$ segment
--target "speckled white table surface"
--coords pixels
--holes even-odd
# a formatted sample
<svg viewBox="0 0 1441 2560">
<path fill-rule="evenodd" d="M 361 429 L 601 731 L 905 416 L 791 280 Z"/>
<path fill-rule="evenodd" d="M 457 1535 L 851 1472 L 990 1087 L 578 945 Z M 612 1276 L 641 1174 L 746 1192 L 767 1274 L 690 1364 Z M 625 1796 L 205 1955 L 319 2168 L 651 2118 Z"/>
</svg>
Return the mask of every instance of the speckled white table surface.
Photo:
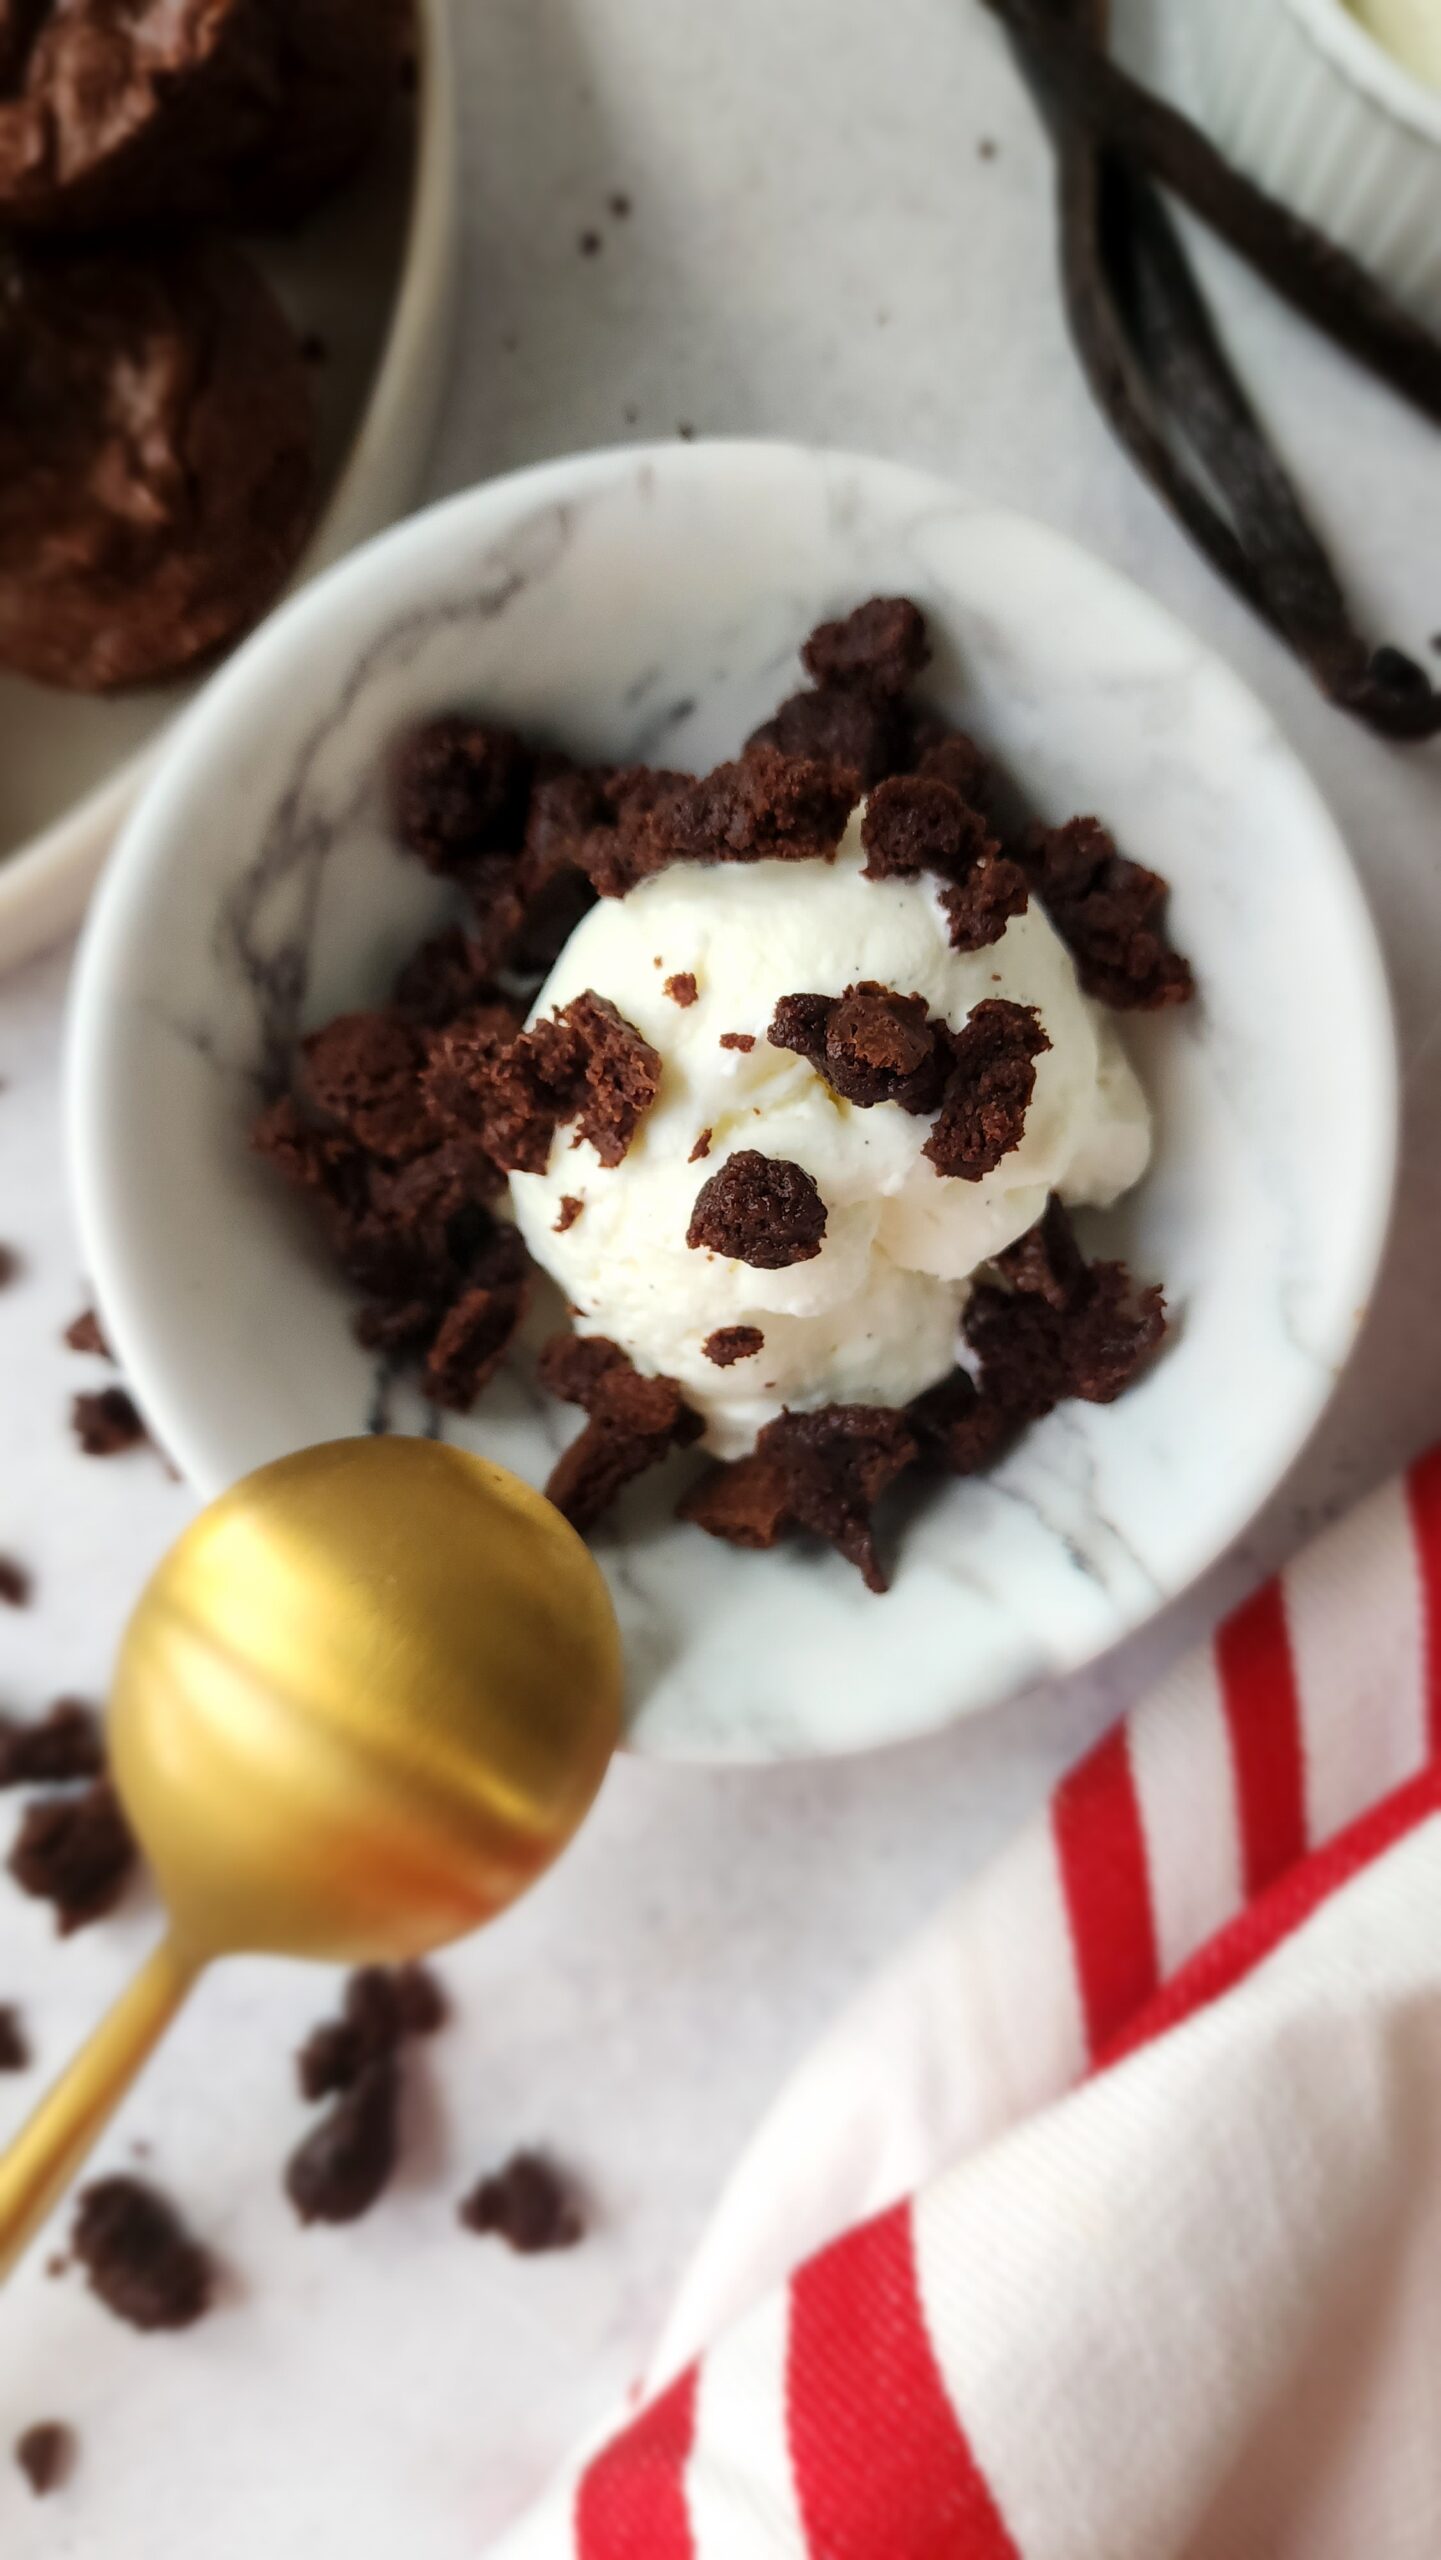
<svg viewBox="0 0 1441 2560">
<path fill-rule="evenodd" d="M 1388 751 L 1333 714 L 1209 578 L 1111 447 L 1073 368 L 1054 293 L 1048 160 L 1000 40 L 974 0 L 729 0 L 460 0 L 468 275 L 435 491 L 553 452 L 674 429 L 788 433 L 896 454 L 1068 528 L 1147 585 L 1222 650 L 1273 707 L 1329 794 L 1367 879 L 1393 971 L 1407 1074 L 1400 1211 L 1376 1316 L 1321 1435 L 1243 1549 L 1146 1636 L 1096 1672 L 923 1747 L 851 1764 L 719 1777 L 620 1764 L 577 1851 L 524 1908 L 445 1964 L 458 2018 L 416 2071 L 402 2177 L 380 2209 L 354 2231 L 300 2235 L 278 2188 L 279 2163 L 302 2127 L 287 2056 L 327 1986 L 283 1967 L 240 1965 L 209 1982 L 104 2146 L 113 2165 L 141 2141 L 227 2269 L 217 2314 L 185 2339 L 136 2338 L 34 2259 L 6 2294 L 0 2326 L 0 2545 L 9 2560 L 325 2555 L 450 2560 L 479 2549 L 634 2374 L 718 2182 L 782 2074 L 851 1988 L 1033 1809 L 1060 1768 L 1257 1570 L 1441 1428 L 1441 1039 L 1441 754 Z M 30 1710 L 65 1688 L 98 1693 L 128 1600 L 189 1507 L 151 1453 L 92 1464 L 68 1443 L 65 1405 L 93 1371 L 58 1340 L 85 1295 L 65 1193 L 59 1062 L 69 954 L 59 953 L 0 988 L 0 1231 L 24 1259 L 0 1303 L 0 1546 L 32 1567 L 36 1604 L 0 1622 L 0 1703 Z M 1419 651 L 1441 627 L 1435 437 L 1283 315 L 1249 280 L 1208 256 L 1234 341 L 1378 631 Z M 41 2067 L 57 2063 L 154 1934 L 147 1902 L 60 1948 L 38 1907 L 0 1896 L 0 1996 L 21 2003 Z M 453 2199 L 478 2169 L 536 2137 L 572 2163 L 593 2201 L 593 2235 L 573 2255 L 524 2263 L 456 2231 Z M 29 2420 L 59 2414 L 80 2429 L 83 2459 L 63 2497 L 32 2502 L 2 2448 Z M 0 2135 L 34 2093 L 35 2073 L 0 2083 Z"/>
</svg>

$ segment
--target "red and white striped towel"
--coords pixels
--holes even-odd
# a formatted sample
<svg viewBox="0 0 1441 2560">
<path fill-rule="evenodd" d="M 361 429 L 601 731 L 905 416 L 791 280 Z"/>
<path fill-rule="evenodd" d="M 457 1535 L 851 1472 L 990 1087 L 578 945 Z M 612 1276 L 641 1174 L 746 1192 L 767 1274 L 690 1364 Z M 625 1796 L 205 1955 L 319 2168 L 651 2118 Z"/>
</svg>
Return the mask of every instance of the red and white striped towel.
<svg viewBox="0 0 1441 2560">
<path fill-rule="evenodd" d="M 1441 1452 L 1321 1540 L 1062 1782 L 1043 1821 L 944 1913 L 814 2052 L 742 2162 L 678 2305 L 642 2407 L 504 2544 L 505 2560 L 1437 2560 L 1441 2552 Z"/>
</svg>

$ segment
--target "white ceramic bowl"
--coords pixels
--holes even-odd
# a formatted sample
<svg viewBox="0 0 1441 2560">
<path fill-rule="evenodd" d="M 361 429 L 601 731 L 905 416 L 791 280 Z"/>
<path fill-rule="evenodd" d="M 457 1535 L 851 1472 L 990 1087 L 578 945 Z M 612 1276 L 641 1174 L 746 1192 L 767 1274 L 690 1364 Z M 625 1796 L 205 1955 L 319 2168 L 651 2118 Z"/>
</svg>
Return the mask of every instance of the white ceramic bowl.
<svg viewBox="0 0 1441 2560">
<path fill-rule="evenodd" d="M 1266 188 L 1365 263 L 1409 309 L 1434 326 L 1441 326 L 1441 94 L 1418 79 L 1375 38 L 1341 0 L 1188 0 L 1178 23 L 1190 56 L 1189 77 L 1200 118 L 1230 157 Z"/>
<path fill-rule="evenodd" d="M 327 356 L 316 377 L 324 506 L 292 581 L 300 585 L 393 520 L 413 502 L 423 479 L 444 386 L 456 271 L 457 159 L 448 0 L 418 0 L 419 74 L 413 136 L 400 123 L 365 173 L 290 237 L 255 241 L 252 249 L 298 326 L 321 337 Z M 0 674 L 0 970 L 19 963 L 76 924 L 110 843 L 143 784 L 160 737 L 204 678 L 104 698 L 72 694 Z"/>
<path fill-rule="evenodd" d="M 1397 1103 L 1388 998 L 1366 910 L 1331 818 L 1264 711 L 1190 636 L 1120 578 L 1056 535 L 896 466 L 776 445 L 717 443 L 611 452 L 551 464 L 472 491 L 393 530 L 298 598 L 247 644 L 190 713 L 125 832 L 86 932 L 72 1018 L 71 1137 L 87 1263 L 125 1368 L 164 1443 L 202 1493 L 297 1445 L 366 1428 L 375 1379 L 349 1332 L 350 1304 L 301 1208 L 247 1152 L 253 1069 L 301 983 L 305 1025 L 372 998 L 447 902 L 437 882 L 393 851 L 379 778 L 387 747 L 404 724 L 455 705 L 478 705 L 593 755 L 705 764 L 733 748 L 795 680 L 794 648 L 813 621 L 877 591 L 908 591 L 925 606 L 938 647 L 931 690 L 1006 756 L 1042 812 L 1103 811 L 1128 847 L 1172 877 L 1176 934 L 1199 968 L 1199 1004 L 1134 1026 L 1133 1050 L 1159 1116 L 1155 1172 L 1107 1232 L 1173 1298 L 1176 1340 L 1145 1382 L 1112 1408 L 1071 1405 L 1033 1433 L 993 1479 L 940 1488 L 907 1526 L 893 1590 L 878 1600 L 829 1552 L 739 1553 L 673 1521 L 674 1475 L 630 1497 L 624 1531 L 599 1540 L 627 1637 L 635 1745 L 679 1758 L 764 1759 L 842 1751 L 915 1734 L 1087 1660 L 1142 1621 L 1216 1557 L 1273 1487 L 1318 1418 L 1364 1314 L 1384 1236 Z M 576 1419 L 511 1377 L 456 1435 L 539 1482 Z M 400 1400 L 392 1419 L 421 1429 L 422 1407 Z"/>
</svg>

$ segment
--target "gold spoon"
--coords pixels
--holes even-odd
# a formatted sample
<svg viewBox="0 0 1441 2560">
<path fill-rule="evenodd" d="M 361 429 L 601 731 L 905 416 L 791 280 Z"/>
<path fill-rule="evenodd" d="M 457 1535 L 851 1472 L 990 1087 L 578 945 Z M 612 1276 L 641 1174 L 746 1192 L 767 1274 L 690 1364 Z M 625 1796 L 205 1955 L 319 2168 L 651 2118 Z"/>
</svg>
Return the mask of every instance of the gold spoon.
<svg viewBox="0 0 1441 2560">
<path fill-rule="evenodd" d="M 412 1438 L 372 1438 L 320 1446 L 261 1469 L 213 1504 L 182 1534 L 145 1589 L 123 1640 L 108 1718 L 113 1778 L 171 1917 L 167 1936 L 0 2160 L 0 2277 L 46 2218 L 205 1966 L 222 1955 L 260 1951 L 341 1962 L 409 1960 L 466 1934 L 517 1899 L 569 1841 L 591 1804 L 620 1734 L 621 1643 L 603 1578 L 582 1541 L 548 1502 L 506 1471 L 451 1448 Z"/>
</svg>

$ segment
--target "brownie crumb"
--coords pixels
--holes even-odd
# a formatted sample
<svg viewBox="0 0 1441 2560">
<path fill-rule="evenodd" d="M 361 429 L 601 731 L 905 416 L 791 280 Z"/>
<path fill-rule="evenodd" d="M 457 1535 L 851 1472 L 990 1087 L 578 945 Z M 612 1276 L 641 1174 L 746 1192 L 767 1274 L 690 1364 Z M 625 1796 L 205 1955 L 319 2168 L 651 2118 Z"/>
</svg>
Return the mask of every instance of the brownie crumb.
<svg viewBox="0 0 1441 2560">
<path fill-rule="evenodd" d="M 756 1048 L 756 1036 L 748 1033 L 728 1032 L 720 1036 L 718 1044 L 721 1048 L 749 1055 Z"/>
<path fill-rule="evenodd" d="M 444 1994 L 436 1978 L 418 1962 L 393 1971 L 377 1966 L 358 1969 L 347 1978 L 340 2017 L 320 2023 L 310 2034 L 295 2057 L 301 2095 L 313 2103 L 355 2087 L 368 2068 L 395 2055 L 406 2037 L 434 2033 L 445 2021 L 447 2010 Z"/>
<path fill-rule="evenodd" d="M 688 442 L 695 440 L 697 430 L 693 422 L 687 421 L 680 421 L 677 425 L 676 432 L 679 439 Z"/>
<path fill-rule="evenodd" d="M 869 879 L 914 878 L 929 870 L 950 881 L 964 881 L 978 855 L 994 846 L 985 817 L 944 780 L 904 774 L 882 781 L 868 799 L 861 826 L 861 840 L 867 855 L 864 876 Z"/>
<path fill-rule="evenodd" d="M 16 2009 L 11 2005 L 0 2005 L 0 2073 L 16 2073 L 28 2068 L 30 2060 L 29 2048 Z"/>
<path fill-rule="evenodd" d="M 710 1127 L 701 1130 L 689 1154 L 688 1162 L 693 1163 L 705 1160 L 710 1154 L 713 1132 Z"/>
<path fill-rule="evenodd" d="M 1167 1332 L 1166 1302 L 1159 1287 L 1136 1288 L 1124 1263 L 1108 1262 L 1089 1266 L 1084 1286 L 1067 1309 L 1059 1309 L 1037 1290 L 1006 1291 L 984 1283 L 973 1292 L 964 1317 L 965 1336 L 980 1361 L 983 1388 L 1023 1420 L 1036 1420 L 1066 1398 L 1110 1404 L 1126 1389 L 1160 1346 Z"/>
<path fill-rule="evenodd" d="M 110 1781 L 100 1778 L 78 1796 L 44 1798 L 30 1805 L 22 1818 L 8 1861 L 10 1875 L 24 1892 L 54 1904 L 59 1935 L 66 1936 L 106 1915 L 116 1906 L 136 1860 L 135 1844 Z"/>
<path fill-rule="evenodd" d="M 663 1461 L 673 1448 L 688 1446 L 701 1434 L 702 1422 L 686 1405 L 676 1380 L 642 1377 L 619 1346 L 601 1337 L 558 1335 L 544 1346 L 537 1368 L 541 1384 L 562 1400 L 580 1405 L 589 1417 L 583 1430 L 558 1461 L 547 1482 L 546 1495 L 581 1533 L 592 1527 L 633 1479 Z"/>
<path fill-rule="evenodd" d="M 804 1057 L 842 1098 L 864 1109 L 890 1101 L 919 1116 L 938 1109 L 951 1067 L 951 1036 L 946 1025 L 930 1020 L 923 997 L 901 994 L 869 980 L 847 988 L 840 999 L 803 992 L 780 999 L 767 1036 L 771 1044 Z"/>
<path fill-rule="evenodd" d="M 584 2225 L 578 2207 L 554 2168 L 538 2154 L 521 2150 L 497 2173 L 481 2178 L 457 2210 L 461 2226 L 474 2234 L 498 2236 L 519 2254 L 538 2254 L 572 2247 L 583 2238 Z"/>
<path fill-rule="evenodd" d="M 31 1597 L 32 1585 L 30 1573 L 16 1560 L 6 1555 L 0 1555 L 0 1604 L 16 1608 L 26 1607 Z"/>
<path fill-rule="evenodd" d="M 659 1089 L 662 1066 L 657 1052 L 608 1000 L 588 990 L 555 1014 L 518 1033 L 488 1006 L 461 1018 L 435 1040 L 424 1083 L 429 1105 L 444 1124 L 474 1137 L 501 1171 L 544 1172 L 557 1127 L 571 1120 L 607 1169 L 622 1162 L 638 1124 Z"/>
<path fill-rule="evenodd" d="M 912 720 L 912 736 L 916 774 L 925 779 L 946 782 L 971 808 L 988 813 L 997 777 L 991 760 L 972 737 L 922 713 Z"/>
<path fill-rule="evenodd" d="M 5 1244 L 0 1244 L 0 1289 L 6 1288 L 13 1283 L 21 1267 L 20 1258 L 15 1249 Z"/>
<path fill-rule="evenodd" d="M 718 1329 L 709 1335 L 703 1345 L 704 1356 L 717 1367 L 728 1368 L 757 1355 L 764 1347 L 764 1334 L 759 1328 L 743 1324 Z"/>
<path fill-rule="evenodd" d="M 448 716 L 423 725 L 403 740 L 396 760 L 393 793 L 395 819 L 403 846 L 439 876 L 471 879 L 482 856 L 517 849 L 523 833 L 533 762 L 518 736 L 507 728 L 460 716 Z"/>
<path fill-rule="evenodd" d="M 44 2421 L 31 2426 L 16 2441 L 13 2457 L 36 2497 L 49 2495 L 63 2485 L 73 2466 L 76 2450 L 76 2437 L 68 2426 L 58 2421 Z"/>
<path fill-rule="evenodd" d="M 579 235 L 578 246 L 582 256 L 593 257 L 600 252 L 602 245 L 602 238 L 600 233 L 594 229 L 586 229 Z"/>
<path fill-rule="evenodd" d="M 821 763 L 849 776 L 853 793 L 868 790 L 906 760 L 905 730 L 900 705 L 886 697 L 828 686 L 798 692 L 782 704 L 772 719 L 758 727 L 747 741 L 746 755 L 773 750 L 788 759 Z"/>
<path fill-rule="evenodd" d="M 302 2223 L 347 2223 L 364 2216 L 385 2190 L 396 2166 L 399 2078 L 392 2053 L 367 2063 L 292 2154 L 285 2171 L 285 2189 Z"/>
<path fill-rule="evenodd" d="M 888 1587 L 876 1546 L 872 1515 L 879 1500 L 920 1456 L 921 1443 L 906 1413 L 880 1406 L 832 1405 L 811 1413 L 785 1413 L 762 1429 L 752 1456 L 711 1470 L 681 1503 L 679 1516 L 715 1536 L 752 1549 L 773 1547 L 788 1530 L 800 1529 L 822 1537 L 858 1569 L 869 1589 L 880 1594 Z"/>
<path fill-rule="evenodd" d="M 977 156 L 984 161 L 992 161 L 998 156 L 999 146 L 995 140 L 985 136 L 979 140 L 977 146 Z"/>
<path fill-rule="evenodd" d="M 1190 1000 L 1195 990 L 1190 964 L 1169 944 L 1163 920 L 1169 889 L 1165 880 L 1118 853 L 1112 835 L 1093 817 L 1078 817 L 1059 827 L 1034 829 L 1018 851 L 1031 885 L 1072 954 L 1083 990 L 1099 1001 L 1120 1010 L 1154 1010 Z"/>
<path fill-rule="evenodd" d="M 33 1784 L 60 1784 L 97 1778 L 104 1772 L 105 1758 L 99 1718 L 95 1709 L 79 1699 L 65 1698 L 56 1701 L 41 1720 L 25 1723 L 0 1715 L 0 1789 Z"/>
<path fill-rule="evenodd" d="M 858 607 L 843 619 L 819 624 L 801 648 L 802 663 L 819 686 L 851 687 L 883 695 L 903 694 L 930 660 L 924 619 L 917 605 L 905 598 L 875 597 Z"/>
<path fill-rule="evenodd" d="M 966 1476 L 986 1470 L 996 1464 L 1020 1430 L 1026 1417 L 1016 1412 L 998 1394 L 982 1393 L 967 1371 L 957 1368 L 936 1386 L 915 1399 L 906 1411 L 925 1457 L 956 1475 Z"/>
<path fill-rule="evenodd" d="M 582 1199 L 573 1195 L 563 1195 L 561 1199 L 558 1214 L 553 1223 L 553 1232 L 560 1234 L 568 1232 L 583 1212 L 584 1204 Z"/>
<path fill-rule="evenodd" d="M 1021 1141 L 1036 1079 L 1035 1060 L 1052 1046 L 1035 1009 L 1000 999 L 986 999 L 976 1006 L 961 1033 L 950 1035 L 953 1064 L 939 1116 L 923 1151 L 940 1175 L 976 1183 L 989 1175 Z"/>
<path fill-rule="evenodd" d="M 978 853 L 964 881 L 946 884 L 940 892 L 941 905 L 947 914 L 951 947 L 962 953 L 988 948 L 1000 939 L 1010 921 L 1027 910 L 1029 896 L 1025 874 L 1015 862 L 988 847 Z"/>
<path fill-rule="evenodd" d="M 92 2291 L 117 2318 L 142 2331 L 177 2330 L 194 2324 L 210 2307 L 215 2273 L 207 2252 L 189 2235 L 171 2202 L 151 2186 L 129 2176 L 117 2175 L 89 2185 L 80 2195 L 71 2234 L 71 2251 L 85 2270 Z"/>
<path fill-rule="evenodd" d="M 66 1329 L 64 1339 L 69 1348 L 78 1353 L 94 1355 L 113 1361 L 113 1356 L 96 1312 L 92 1309 L 87 1309 L 75 1318 Z"/>
<path fill-rule="evenodd" d="M 748 863 L 766 860 L 832 860 L 859 792 L 856 777 L 832 765 L 786 756 L 771 747 L 755 747 L 737 762 L 725 764 L 679 793 L 667 812 L 666 831 L 669 860 Z"/>
<path fill-rule="evenodd" d="M 744 1149 L 735 1154 L 699 1189 L 685 1240 L 691 1249 L 707 1249 L 758 1269 L 777 1270 L 819 1256 L 827 1226 L 827 1209 L 813 1177 L 798 1164 Z"/>
<path fill-rule="evenodd" d="M 84 1454 L 104 1459 L 127 1452 L 143 1443 L 148 1436 L 144 1423 L 130 1395 L 120 1387 L 109 1387 L 94 1393 L 76 1395 L 71 1408 L 72 1426 Z"/>
<path fill-rule="evenodd" d="M 420 1961 L 412 1961 L 399 1968 L 393 1978 L 402 2035 L 427 2037 L 439 2031 L 448 2021 L 450 2013 L 449 2002 L 444 1987 L 432 1970 Z"/>
<path fill-rule="evenodd" d="M 695 975 L 689 972 L 677 972 L 667 977 L 664 982 L 664 993 L 681 1008 L 690 1008 L 697 1000 L 698 990 Z"/>
<path fill-rule="evenodd" d="M 455 1300 L 439 1325 L 422 1366 L 422 1389 L 434 1403 L 458 1412 L 468 1412 L 497 1371 L 523 1319 L 529 1288 L 523 1271 L 516 1276 L 476 1282 Z"/>
<path fill-rule="evenodd" d="M 608 209 L 613 218 L 620 220 L 629 219 L 633 209 L 632 199 L 629 194 L 622 191 L 615 191 L 607 199 Z"/>
<path fill-rule="evenodd" d="M 1015 1289 L 1041 1296 L 1051 1308 L 1064 1315 L 1082 1303 L 1088 1292 L 1091 1275 L 1076 1238 L 1069 1215 L 1059 1197 L 1053 1194 L 1040 1221 L 995 1258 L 995 1268 Z"/>
</svg>

